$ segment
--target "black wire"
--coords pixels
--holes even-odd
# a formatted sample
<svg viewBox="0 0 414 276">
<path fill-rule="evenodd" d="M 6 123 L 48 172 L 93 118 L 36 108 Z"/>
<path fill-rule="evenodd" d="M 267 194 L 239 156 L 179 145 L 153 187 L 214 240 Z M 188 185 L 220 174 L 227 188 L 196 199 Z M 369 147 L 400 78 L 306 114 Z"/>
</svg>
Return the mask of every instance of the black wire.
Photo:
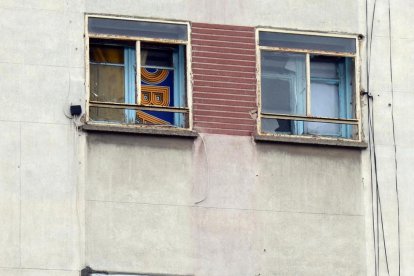
<svg viewBox="0 0 414 276">
<path fill-rule="evenodd" d="M 388 275 L 390 275 L 389 269 L 388 258 L 387 249 L 386 245 L 384 229 L 383 218 L 382 207 L 380 195 L 379 191 L 379 189 L 377 193 L 378 199 L 378 205 L 380 210 L 381 222 L 382 235 L 383 241 L 383 245 L 385 254 L 386 266 Z"/>
<path fill-rule="evenodd" d="M 371 135 L 373 152 L 375 180 L 375 184 L 377 204 L 377 209 L 376 207 L 377 214 L 377 218 L 376 222 L 377 226 L 377 244 L 378 264 L 377 262 L 378 268 L 378 275 L 379 273 L 380 264 L 379 243 L 379 219 L 381 219 L 381 224 L 383 243 L 387 271 L 388 275 L 390 275 L 389 271 L 389 267 L 387 249 L 384 230 L 382 210 L 379 185 L 378 177 L 377 164 L 376 146 L 375 137 L 375 133 L 374 128 L 375 130 L 374 111 L 374 104 L 368 106 L 370 107 L 369 114 L 369 127 Z M 373 97 L 368 97 L 368 103 L 372 98 Z"/>
<path fill-rule="evenodd" d="M 377 242 L 376 241 L 377 237 L 375 233 L 375 224 L 374 203 L 374 193 L 373 195 L 374 188 L 373 173 L 372 148 L 371 144 L 372 146 L 371 140 L 372 142 L 371 133 L 371 128 L 369 128 L 369 140 L 370 144 L 369 148 L 370 162 L 370 167 L 371 175 L 370 173 L 371 179 L 371 199 L 372 209 L 371 207 L 372 215 L 372 228 L 374 241 L 375 267 L 375 275 L 378 275 L 377 268 L 377 249 L 376 251 L 377 246 Z M 370 100 L 368 96 L 368 102 L 367 100 L 368 106 L 368 111 L 369 113 L 371 109 L 370 106 Z M 368 118 L 369 126 L 371 125 L 371 117 L 369 114 Z"/>
<path fill-rule="evenodd" d="M 375 17 L 376 7 L 377 0 L 374 1 L 373 12 L 371 22 L 370 42 L 369 45 L 369 57 L 371 57 L 372 49 L 372 41 L 374 26 L 374 21 Z M 367 70 L 368 72 L 368 77 L 369 79 L 370 69 L 370 58 L 369 60 L 369 66 Z M 368 91 L 370 91 L 369 89 Z M 367 27 L 368 29 L 368 26 Z"/>
<path fill-rule="evenodd" d="M 370 111 L 371 113 L 370 103 L 370 99 L 368 95 L 368 102 L 367 100 L 368 108 L 368 116 L 369 132 L 368 130 L 369 136 L 369 140 L 370 144 L 369 149 L 370 160 L 371 184 L 371 200 L 372 206 L 371 210 L 372 214 L 372 228 L 374 241 L 375 267 L 375 275 L 378 275 L 377 268 L 377 246 L 377 237 L 375 233 L 375 224 L 374 203 L 374 183 L 373 167 L 372 146 L 372 136 L 371 131 L 372 133 L 371 124 L 371 118 Z"/>
<path fill-rule="evenodd" d="M 375 232 L 375 225 L 374 202 L 374 193 L 373 174 L 372 149 L 371 142 L 372 138 L 371 117 L 370 98 L 369 94 L 370 90 L 370 61 L 372 45 L 372 39 L 374 26 L 374 22 L 376 6 L 376 0 L 375 0 L 374 5 L 373 12 L 371 20 L 371 31 L 369 35 L 368 12 L 368 0 L 366 0 L 366 5 L 365 9 L 366 13 L 366 39 L 367 37 L 366 46 L 366 53 L 367 83 L 367 90 L 368 94 L 367 101 L 368 106 L 369 140 L 370 144 L 369 148 L 371 180 L 371 203 L 372 223 L 372 227 L 374 242 L 373 241 L 374 251 L 375 271 L 375 275 L 377 276 L 379 272 L 379 249 L 377 250 L 378 245 L 377 244 L 378 236 Z M 378 214 L 377 217 L 378 220 Z M 378 224 L 377 227 L 378 230 Z"/>
<path fill-rule="evenodd" d="M 398 233 L 398 275 L 400 275 L 401 268 L 401 264 L 400 235 L 400 204 L 399 200 L 398 177 L 398 172 L 397 151 L 395 135 L 394 109 L 394 98 L 393 79 L 392 56 L 392 39 L 391 16 L 391 2 L 392 1 L 388 0 L 388 8 L 389 30 L 389 61 L 390 71 L 391 93 L 392 98 L 391 111 L 392 127 L 393 133 L 394 155 L 395 177 L 395 186 L 397 202 L 397 211 Z"/>
<path fill-rule="evenodd" d="M 372 141 L 373 154 L 375 179 L 376 199 L 377 208 L 376 209 L 377 213 L 376 222 L 377 226 L 376 231 L 377 231 L 376 236 L 377 242 L 379 239 L 379 219 L 381 219 L 381 224 L 383 243 L 387 272 L 390 276 L 389 269 L 388 256 L 386 243 L 384 229 L 382 209 L 381 199 L 380 194 L 378 178 L 377 173 L 377 162 L 375 138 L 374 128 L 375 124 L 374 119 L 374 109 L 373 105 L 368 104 L 369 112 L 369 131 Z M 379 274 L 379 270 L 380 266 L 379 265 L 380 261 L 379 246 L 377 243 L 376 251 L 377 249 L 378 259 L 377 268 Z M 370 98 L 368 98 L 368 103 L 370 102 Z"/>
</svg>

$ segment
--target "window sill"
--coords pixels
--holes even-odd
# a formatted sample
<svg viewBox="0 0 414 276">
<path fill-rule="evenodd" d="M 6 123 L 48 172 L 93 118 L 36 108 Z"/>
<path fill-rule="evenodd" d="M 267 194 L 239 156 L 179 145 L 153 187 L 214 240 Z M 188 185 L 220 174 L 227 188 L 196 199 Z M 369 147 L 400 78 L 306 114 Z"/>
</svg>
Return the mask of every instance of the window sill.
<svg viewBox="0 0 414 276">
<path fill-rule="evenodd" d="M 187 138 L 194 138 L 198 137 L 198 133 L 194 131 L 186 129 L 171 128 L 159 127 L 135 126 L 119 125 L 98 124 L 92 123 L 87 123 L 80 128 L 83 130 L 89 132 L 96 132 L 119 133 L 123 134 L 144 135 L 163 136 L 167 136 Z"/>
<path fill-rule="evenodd" d="M 364 149 L 368 146 L 366 142 L 362 141 L 355 141 L 351 140 L 339 139 L 320 137 L 305 137 L 307 136 L 301 137 L 295 136 L 271 135 L 255 134 L 254 138 L 256 142 L 268 142 L 283 143 L 302 144 L 322 146 L 340 147 L 344 147 Z"/>
</svg>

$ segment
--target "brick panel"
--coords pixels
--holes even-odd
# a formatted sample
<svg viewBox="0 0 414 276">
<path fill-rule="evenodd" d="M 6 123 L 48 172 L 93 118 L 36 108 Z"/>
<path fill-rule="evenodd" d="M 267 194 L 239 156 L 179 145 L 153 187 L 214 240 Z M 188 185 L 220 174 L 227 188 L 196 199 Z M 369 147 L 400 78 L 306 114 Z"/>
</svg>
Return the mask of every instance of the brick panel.
<svg viewBox="0 0 414 276">
<path fill-rule="evenodd" d="M 193 90 L 194 124 L 194 129 L 200 132 L 231 135 L 248 136 L 255 132 L 256 122 L 250 114 L 257 109 L 256 96 L 256 66 L 254 28 L 249 27 L 196 23 L 192 23 L 192 66 L 194 83 Z"/>
</svg>

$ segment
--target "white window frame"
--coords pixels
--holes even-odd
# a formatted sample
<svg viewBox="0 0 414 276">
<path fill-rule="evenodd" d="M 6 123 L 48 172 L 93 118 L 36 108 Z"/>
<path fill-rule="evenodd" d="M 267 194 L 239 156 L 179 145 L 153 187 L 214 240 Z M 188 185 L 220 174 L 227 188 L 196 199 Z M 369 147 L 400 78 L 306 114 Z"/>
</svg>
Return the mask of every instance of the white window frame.
<svg viewBox="0 0 414 276">
<path fill-rule="evenodd" d="M 258 27 L 255 32 L 256 48 L 256 77 L 257 81 L 256 85 L 258 110 L 257 123 L 257 132 L 259 136 L 271 136 L 290 137 L 300 139 L 315 139 L 316 136 L 288 134 L 278 134 L 262 132 L 261 122 L 263 118 L 268 118 L 304 121 L 309 122 L 332 123 L 346 123 L 357 126 L 356 138 L 348 138 L 324 136 L 323 135 L 317 136 L 317 139 L 328 140 L 326 141 L 339 140 L 358 142 L 363 142 L 362 131 L 360 97 L 360 68 L 359 35 L 355 34 L 332 34 L 317 32 L 288 30 L 282 29 L 266 28 Z M 283 115 L 285 114 L 267 116 L 262 114 L 261 110 L 262 106 L 261 91 L 261 50 L 283 53 L 299 53 L 306 54 L 306 101 L 305 106 L 306 112 L 304 116 L 296 115 Z M 311 116 L 310 111 L 311 105 L 310 76 L 310 61 L 309 56 L 312 54 L 318 54 L 327 56 L 350 57 L 354 59 L 354 78 L 355 82 L 354 89 L 354 95 L 355 119 L 326 118 Z M 259 45 L 259 32 L 268 32 L 315 36 L 323 36 L 337 38 L 348 38 L 355 39 L 355 45 L 356 49 L 354 54 L 346 52 L 338 52 L 318 50 L 313 50 L 290 48 L 285 48 Z"/>
<path fill-rule="evenodd" d="M 187 127 L 182 129 L 189 130 L 193 129 L 192 87 L 191 52 L 191 32 L 190 23 L 185 21 L 176 21 L 129 17 L 94 14 L 85 14 L 85 21 L 85 68 L 86 80 L 85 82 L 86 90 L 85 116 L 87 124 L 95 124 L 111 126 L 125 125 L 121 123 L 116 124 L 90 121 L 89 110 L 91 106 L 115 108 L 108 105 L 91 102 L 90 97 L 90 67 L 89 44 L 89 40 L 94 38 L 134 41 L 136 42 L 136 67 L 141 68 L 140 49 L 140 42 L 153 42 L 163 44 L 185 45 L 186 50 L 185 57 L 185 66 L 186 74 L 185 85 L 186 89 L 185 94 L 187 100 L 185 108 L 171 107 L 152 107 L 141 104 L 141 77 L 140 70 L 136 70 L 136 95 L 137 103 L 133 105 L 131 104 L 120 104 L 114 103 L 110 104 L 119 108 L 138 110 L 148 110 L 170 112 L 175 112 L 188 114 L 188 122 Z M 89 33 L 88 23 L 90 18 L 111 19 L 147 22 L 161 23 L 185 25 L 187 28 L 187 40 L 182 40 L 159 38 L 152 38 L 136 36 L 130 36 L 107 34 L 101 34 Z M 158 127 L 163 128 L 163 126 L 156 126 L 140 124 L 129 124 L 128 127 Z M 180 129 L 176 127 L 173 129 Z"/>
</svg>

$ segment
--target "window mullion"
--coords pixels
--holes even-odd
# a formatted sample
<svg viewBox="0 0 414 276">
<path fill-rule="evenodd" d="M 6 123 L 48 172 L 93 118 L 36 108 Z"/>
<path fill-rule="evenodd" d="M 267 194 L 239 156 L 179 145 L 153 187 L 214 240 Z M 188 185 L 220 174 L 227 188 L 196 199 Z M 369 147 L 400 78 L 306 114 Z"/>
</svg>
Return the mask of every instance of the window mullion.
<svg viewBox="0 0 414 276">
<path fill-rule="evenodd" d="M 311 116 L 311 87 L 310 68 L 310 55 L 308 52 L 306 55 L 306 114 L 307 116 Z"/>
<path fill-rule="evenodd" d="M 136 41 L 136 103 L 139 105 L 141 105 L 141 45 L 140 41 Z"/>
</svg>

